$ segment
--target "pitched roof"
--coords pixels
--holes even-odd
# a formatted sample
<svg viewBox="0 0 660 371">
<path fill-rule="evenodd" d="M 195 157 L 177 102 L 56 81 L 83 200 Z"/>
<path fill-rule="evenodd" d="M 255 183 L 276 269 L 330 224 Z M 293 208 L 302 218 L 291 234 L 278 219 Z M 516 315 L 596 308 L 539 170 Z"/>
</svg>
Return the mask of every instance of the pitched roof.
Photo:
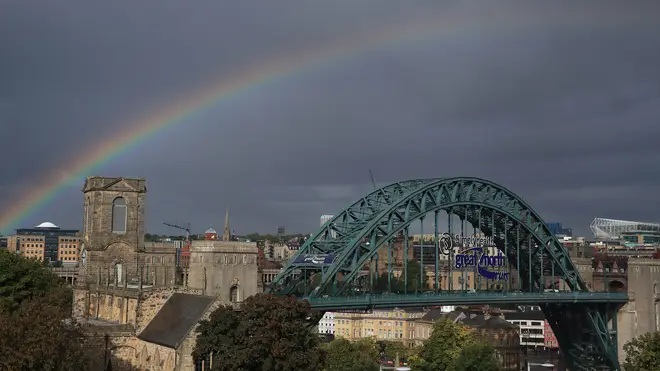
<svg viewBox="0 0 660 371">
<path fill-rule="evenodd" d="M 509 313 L 505 314 L 506 320 L 530 320 L 545 321 L 545 314 L 541 311 L 532 310 L 534 311 L 529 311 Z"/>
<path fill-rule="evenodd" d="M 137 337 L 141 340 L 174 349 L 181 343 L 191 330 L 200 320 L 215 299 L 214 297 L 178 293 L 174 293 L 167 301 L 145 328 Z"/>
</svg>

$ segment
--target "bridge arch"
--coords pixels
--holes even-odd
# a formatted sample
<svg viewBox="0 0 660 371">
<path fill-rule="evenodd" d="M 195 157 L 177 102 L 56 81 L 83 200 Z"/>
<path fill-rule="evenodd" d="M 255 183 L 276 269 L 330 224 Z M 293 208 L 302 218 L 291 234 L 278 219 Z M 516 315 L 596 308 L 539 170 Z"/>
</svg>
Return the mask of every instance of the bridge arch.
<svg viewBox="0 0 660 371">
<path fill-rule="evenodd" d="M 426 179 L 395 183 L 377 190 L 359 200 L 331 219 L 312 237 L 302 246 L 292 260 L 308 254 L 330 254 L 334 256 L 333 264 L 325 268 L 319 288 L 311 296 L 328 293 L 328 287 L 336 283 L 338 274 L 346 284 L 360 275 L 360 268 L 378 253 L 379 248 L 390 241 L 416 221 L 430 213 L 447 212 L 448 216 L 454 215 L 493 240 L 498 249 L 506 256 L 521 276 L 521 281 L 528 290 L 541 290 L 545 285 L 541 277 L 559 276 L 571 291 L 589 291 L 561 243 L 557 240 L 537 213 L 524 201 L 506 188 L 492 182 L 477 178 L 442 178 L 438 179 Z M 275 279 L 279 282 L 298 268 L 292 264 Z M 330 292 L 337 295 L 348 286 L 344 285 Z"/>
<path fill-rule="evenodd" d="M 608 329 L 608 320 L 616 310 L 606 306 L 578 302 L 578 294 L 583 293 L 588 296 L 589 289 L 563 246 L 548 228 L 540 216 L 523 200 L 501 185 L 479 178 L 458 177 L 423 179 L 394 183 L 374 191 L 358 200 L 324 224 L 319 231 L 307 240 L 273 281 L 270 291 L 282 294 L 293 294 L 310 300 L 354 295 L 356 281 L 366 267 L 373 269 L 371 262 L 383 246 L 389 246 L 393 240 L 403 233 L 407 242 L 411 223 L 422 220 L 431 214 L 434 219 L 434 241 L 432 246 L 436 255 L 435 293 L 439 295 L 437 259 L 440 242 L 438 226 L 441 212 L 446 212 L 448 234 L 453 235 L 456 231 L 451 220 L 460 220 L 461 241 L 465 242 L 465 226 L 468 225 L 492 241 L 493 247 L 501 253 L 518 274 L 522 290 L 544 294 L 547 283 L 546 278 L 551 278 L 552 282 L 562 281 L 564 290 L 577 294 L 571 304 L 554 302 L 539 303 L 564 352 L 575 369 L 589 369 L 596 364 L 607 369 L 618 369 L 616 349 Z M 306 285 L 313 279 L 317 281 L 309 292 Z M 453 249 L 449 249 L 448 262 L 452 262 Z M 422 273 L 424 264 L 420 262 Z"/>
</svg>

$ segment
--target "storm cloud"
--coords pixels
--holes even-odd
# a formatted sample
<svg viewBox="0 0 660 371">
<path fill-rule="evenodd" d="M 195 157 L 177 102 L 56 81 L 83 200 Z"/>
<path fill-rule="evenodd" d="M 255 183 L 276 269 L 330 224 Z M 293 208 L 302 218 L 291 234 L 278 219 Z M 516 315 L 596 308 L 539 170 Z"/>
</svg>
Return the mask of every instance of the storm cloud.
<svg viewBox="0 0 660 371">
<path fill-rule="evenodd" d="M 221 227 L 227 206 L 236 233 L 275 232 L 278 225 L 295 232 L 313 232 L 321 214 L 334 214 L 371 189 L 370 168 L 380 185 L 406 179 L 473 175 L 497 181 L 526 199 L 547 221 L 560 221 L 585 235 L 592 217 L 660 221 L 654 205 L 660 202 L 658 166 L 660 131 L 660 6 L 655 2 L 503 2 L 487 5 L 481 2 L 397 1 L 194 1 L 83 1 L 33 2 L 18 0 L 5 2 L 0 17 L 0 119 L 1 141 L 0 214 L 27 195 L 32 184 L 52 183 L 51 174 L 69 174 L 74 160 L 133 125 L 186 99 L 210 82 L 227 80 L 252 66 L 370 35 L 423 24 L 436 24 L 413 40 L 368 45 L 346 56 L 312 65 L 222 101 L 153 136 L 86 175 L 139 176 L 148 178 L 148 231 L 164 233 L 163 221 L 190 222 L 197 233 L 211 225 Z M 22 222 L 28 226 L 47 220 L 64 227 L 80 228 L 82 217 L 82 179 L 77 178 L 51 201 Z"/>
</svg>

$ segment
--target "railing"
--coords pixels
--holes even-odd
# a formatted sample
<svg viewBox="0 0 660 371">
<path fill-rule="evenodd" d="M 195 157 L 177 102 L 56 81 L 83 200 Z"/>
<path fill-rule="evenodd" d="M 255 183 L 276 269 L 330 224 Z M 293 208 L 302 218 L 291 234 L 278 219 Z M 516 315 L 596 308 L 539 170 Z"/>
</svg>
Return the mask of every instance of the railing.
<svg viewBox="0 0 660 371">
<path fill-rule="evenodd" d="M 548 292 L 540 293 L 518 292 L 476 292 L 457 291 L 453 292 L 446 292 L 423 294 L 409 294 L 405 295 L 387 294 L 368 294 L 357 296 L 324 297 L 306 298 L 315 309 L 334 309 L 362 307 L 408 307 L 481 304 L 486 302 L 490 304 L 501 304 L 505 303 L 514 304 L 563 303 L 606 302 L 623 304 L 628 301 L 628 293 L 612 292 Z"/>
</svg>

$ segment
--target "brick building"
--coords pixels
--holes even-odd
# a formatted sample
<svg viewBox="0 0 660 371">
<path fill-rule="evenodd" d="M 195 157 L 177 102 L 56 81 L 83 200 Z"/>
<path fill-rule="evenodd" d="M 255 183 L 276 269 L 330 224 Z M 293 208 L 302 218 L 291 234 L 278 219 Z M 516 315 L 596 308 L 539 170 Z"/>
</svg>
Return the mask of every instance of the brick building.
<svg viewBox="0 0 660 371">
<path fill-rule="evenodd" d="M 557 339 L 550 325 L 546 319 L 544 322 L 544 344 L 545 348 L 552 349 L 558 349 L 559 347 Z"/>
</svg>

